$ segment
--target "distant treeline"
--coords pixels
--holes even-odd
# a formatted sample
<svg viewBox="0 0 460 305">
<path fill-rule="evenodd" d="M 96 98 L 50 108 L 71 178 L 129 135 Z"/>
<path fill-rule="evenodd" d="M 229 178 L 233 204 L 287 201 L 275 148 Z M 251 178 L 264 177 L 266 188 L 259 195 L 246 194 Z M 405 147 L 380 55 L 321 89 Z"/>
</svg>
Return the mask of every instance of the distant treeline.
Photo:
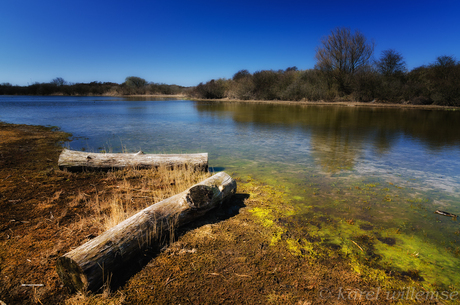
<svg viewBox="0 0 460 305">
<path fill-rule="evenodd" d="M 426 105 L 434 104 L 439 105 L 460 106 L 460 63 L 452 56 L 441 56 L 435 59 L 433 63 L 408 71 L 403 56 L 393 49 L 383 51 L 379 59 L 373 59 L 374 43 L 369 41 L 357 30 L 354 34 L 347 28 L 336 28 L 326 37 L 322 41 L 316 52 L 316 64 L 314 69 L 300 71 L 295 67 L 291 67 L 284 70 L 264 70 L 251 73 L 246 70 L 240 70 L 230 79 L 218 79 L 199 84 L 191 93 L 194 98 L 215 99 L 227 98 L 231 99 L 250 100 L 329 101 L 346 100 L 365 102 L 375 101 L 379 102 L 406 103 Z"/>
<path fill-rule="evenodd" d="M 175 85 L 171 85 L 155 83 L 150 83 L 139 77 L 135 77 L 131 76 L 126 78 L 125 82 L 121 84 L 106 82 L 76 83 L 72 84 L 59 77 L 54 79 L 48 83 L 37 83 L 27 86 L 15 86 L 8 83 L 0 84 L 0 95 L 85 95 L 114 95 L 157 94 L 173 95 L 180 94 L 186 94 L 191 88 Z"/>
<path fill-rule="evenodd" d="M 330 35 L 323 38 L 320 45 L 316 50 L 316 64 L 313 69 L 299 70 L 295 66 L 282 70 L 262 70 L 251 73 L 247 70 L 240 70 L 230 79 L 223 78 L 202 83 L 195 87 L 184 87 L 173 85 L 150 83 L 140 77 L 130 76 L 122 84 L 93 82 L 70 84 L 58 77 L 49 83 L 37 83 L 27 86 L 16 86 L 6 83 L 0 85 L 0 94 L 19 95 L 50 95 L 54 94 L 71 95 L 120 95 L 149 94 L 186 95 L 193 98 L 214 99 L 263 100 L 312 101 L 348 101 L 406 103 L 422 105 L 437 105 L 460 106 L 460 62 L 452 56 L 446 55 L 437 57 L 431 64 L 415 68 L 409 72 L 402 54 L 392 49 L 385 50 L 378 59 L 373 59 L 374 43 L 368 41 L 360 31 L 351 32 L 349 28 L 339 27 L 331 31 Z"/>
<path fill-rule="evenodd" d="M 295 67 L 277 71 L 267 70 L 258 71 L 252 74 L 245 70 L 238 71 L 231 79 L 222 79 L 212 80 L 204 84 L 200 83 L 192 92 L 192 97 L 207 99 L 220 99 L 224 98 L 246 100 L 255 100 L 318 101 L 322 100 L 327 101 L 348 100 L 364 102 L 374 101 L 379 102 L 404 103 L 423 105 L 437 105 L 460 106 L 460 63 L 453 61 L 451 57 L 442 56 L 430 65 L 416 68 L 409 72 L 386 75 L 374 67 L 368 67 L 348 77 L 342 85 L 330 72 L 314 69 L 300 71 Z M 447 58 L 449 64 L 445 64 Z"/>
</svg>

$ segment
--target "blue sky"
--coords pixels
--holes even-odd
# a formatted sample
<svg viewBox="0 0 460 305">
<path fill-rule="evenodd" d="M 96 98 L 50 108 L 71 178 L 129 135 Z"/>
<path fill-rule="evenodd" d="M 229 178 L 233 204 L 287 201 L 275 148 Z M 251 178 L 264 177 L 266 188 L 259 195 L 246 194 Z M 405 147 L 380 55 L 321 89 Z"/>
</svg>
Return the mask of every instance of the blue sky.
<svg viewBox="0 0 460 305">
<path fill-rule="evenodd" d="M 296 65 L 301 70 L 313 68 L 315 64 L 315 49 L 320 43 L 321 38 L 328 35 L 333 28 L 343 26 L 359 30 L 376 43 L 375 57 L 379 57 L 383 50 L 392 48 L 404 55 L 409 69 L 433 62 L 440 55 L 452 55 L 460 60 L 460 1 L 411 1 L 371 1 L 350 0 L 334 1 L 254 1 L 248 0 L 180 1 L 114 0 L 110 1 L 30 0 L 2 0 L 0 7 L 0 83 L 9 82 L 15 85 L 25 85 L 37 82 L 48 82 L 57 76 L 71 82 L 107 81 L 121 83 L 128 76 L 138 76 L 152 82 L 191 86 L 217 78 L 231 78 L 238 70 L 247 69 L 252 73 L 258 70 L 271 69 L 277 70 Z"/>
</svg>

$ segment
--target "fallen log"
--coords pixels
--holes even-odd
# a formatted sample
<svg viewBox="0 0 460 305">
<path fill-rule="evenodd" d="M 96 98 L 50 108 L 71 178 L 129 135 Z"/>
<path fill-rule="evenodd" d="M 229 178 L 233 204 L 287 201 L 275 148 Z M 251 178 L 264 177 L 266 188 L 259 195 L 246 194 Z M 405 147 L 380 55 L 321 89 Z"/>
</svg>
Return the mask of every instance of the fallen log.
<svg viewBox="0 0 460 305">
<path fill-rule="evenodd" d="M 180 193 L 158 203 L 152 205 L 141 211 L 79 247 L 67 253 L 58 259 L 56 265 L 57 272 L 64 284 L 73 290 L 87 290 L 96 291 L 103 286 L 117 268 L 121 268 L 136 257 L 141 255 L 145 249 L 151 247 L 152 243 L 157 243 L 173 230 L 203 215 L 208 211 L 218 206 L 225 200 L 229 199 L 236 191 L 236 183 L 226 172 L 220 172 Z"/>
<path fill-rule="evenodd" d="M 208 153 L 184 154 L 145 154 L 141 151 L 137 153 L 91 153 L 64 149 L 59 156 L 58 165 L 60 169 L 67 169 L 70 171 L 80 171 L 86 169 L 98 169 L 103 170 L 120 169 L 128 167 L 148 168 L 164 166 L 170 168 L 178 166 L 190 166 L 204 170 L 208 168 Z"/>
</svg>

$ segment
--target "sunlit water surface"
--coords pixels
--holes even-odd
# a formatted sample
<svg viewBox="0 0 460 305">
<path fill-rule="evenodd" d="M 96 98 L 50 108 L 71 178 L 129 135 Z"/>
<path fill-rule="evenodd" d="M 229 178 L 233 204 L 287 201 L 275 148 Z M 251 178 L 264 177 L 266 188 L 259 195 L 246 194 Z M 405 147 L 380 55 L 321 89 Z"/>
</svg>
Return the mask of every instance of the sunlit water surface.
<svg viewBox="0 0 460 305">
<path fill-rule="evenodd" d="M 460 225 L 458 221 L 434 213 L 437 209 L 460 215 L 460 111 L 317 106 L 294 106 L 204 102 L 103 97 L 44 97 L 0 96 L 0 120 L 4 122 L 55 126 L 73 134 L 73 140 L 68 145 L 71 149 L 93 151 L 164 153 L 183 153 L 208 152 L 210 166 L 217 170 L 224 170 L 236 176 L 251 177 L 283 189 L 306 221 L 314 215 L 320 219 L 334 219 L 312 229 L 319 236 L 344 247 L 352 247 L 348 241 L 363 236 L 370 236 L 374 241 L 375 251 L 382 256 L 381 262 L 397 270 L 417 270 L 426 283 L 460 286 Z"/>
</svg>

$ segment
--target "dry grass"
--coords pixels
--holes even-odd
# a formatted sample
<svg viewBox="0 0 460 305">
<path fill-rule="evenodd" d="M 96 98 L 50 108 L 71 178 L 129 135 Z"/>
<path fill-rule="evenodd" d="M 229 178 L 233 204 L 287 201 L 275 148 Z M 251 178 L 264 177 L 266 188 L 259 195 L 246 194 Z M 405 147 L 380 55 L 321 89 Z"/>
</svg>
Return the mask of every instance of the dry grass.
<svg viewBox="0 0 460 305">
<path fill-rule="evenodd" d="M 123 304 L 125 300 L 125 296 L 122 292 L 112 293 L 109 291 L 105 291 L 99 295 L 95 295 L 79 292 L 71 297 L 65 301 L 65 304 L 70 305 L 87 305 L 85 304 L 97 305 L 101 304 L 108 305 L 106 304 L 114 305 Z"/>
<path fill-rule="evenodd" d="M 81 220 L 74 225 L 83 226 L 88 225 L 97 227 L 101 233 L 109 229 L 143 209 L 153 204 L 161 201 L 185 190 L 191 186 L 209 177 L 211 173 L 196 171 L 190 167 L 171 170 L 163 167 L 155 169 L 138 169 L 132 168 L 108 173 L 105 180 L 111 190 L 110 192 L 96 190 L 93 196 L 80 192 L 68 206 L 74 206 L 83 204 L 92 211 L 91 216 L 81 218 Z"/>
<path fill-rule="evenodd" d="M 170 169 L 165 168 L 149 169 L 137 169 L 133 168 L 107 173 L 105 180 L 107 187 L 100 191 L 96 186 L 95 192 L 89 195 L 81 191 L 68 204 L 68 209 L 58 218 L 63 219 L 71 208 L 83 205 L 90 213 L 76 221 L 66 226 L 65 235 L 70 236 L 76 232 L 88 232 L 88 228 L 97 235 L 102 233 L 145 208 L 181 192 L 212 175 L 207 172 L 196 171 L 190 168 Z M 66 304 L 121 304 L 125 296 L 119 292 L 113 294 L 109 288 L 105 288 L 101 294 L 93 294 L 79 293 L 66 300 Z"/>
</svg>

